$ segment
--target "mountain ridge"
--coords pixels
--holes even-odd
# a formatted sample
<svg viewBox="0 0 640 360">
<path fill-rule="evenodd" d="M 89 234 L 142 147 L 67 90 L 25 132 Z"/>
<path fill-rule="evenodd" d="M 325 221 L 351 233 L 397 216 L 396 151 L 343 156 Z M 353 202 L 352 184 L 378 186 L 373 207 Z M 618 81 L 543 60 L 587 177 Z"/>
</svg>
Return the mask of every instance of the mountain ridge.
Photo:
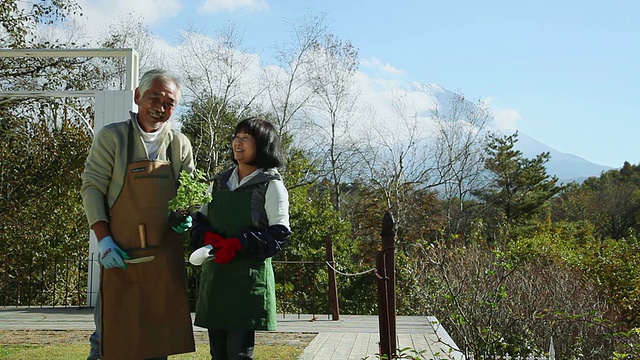
<svg viewBox="0 0 640 360">
<path fill-rule="evenodd" d="M 559 151 L 519 131 L 518 132 L 518 140 L 514 146 L 518 151 L 519 149 L 526 158 L 533 158 L 544 152 L 550 152 L 550 160 L 545 164 L 549 175 L 557 176 L 562 183 L 567 183 L 572 181 L 581 182 L 590 177 L 595 176 L 600 176 L 601 173 L 614 169 L 613 167 L 597 164 L 587 160 L 574 154 Z"/>
<path fill-rule="evenodd" d="M 538 155 L 544 152 L 550 152 L 550 159 L 545 165 L 549 175 L 557 176 L 562 183 L 568 183 L 574 181 L 581 182 L 592 176 L 599 176 L 603 172 L 614 169 L 613 167 L 597 164 L 578 156 L 574 154 L 562 152 L 545 144 L 538 140 L 518 131 L 518 140 L 513 147 L 521 151 L 524 157 L 529 158 L 534 158 Z M 428 94 L 441 106 L 448 106 L 455 92 L 445 89 L 442 85 L 430 83 L 412 82 L 406 86 L 406 90 L 410 92 L 419 92 Z M 472 101 L 464 100 L 471 105 L 476 106 Z M 508 135 L 503 130 L 503 134 Z"/>
</svg>

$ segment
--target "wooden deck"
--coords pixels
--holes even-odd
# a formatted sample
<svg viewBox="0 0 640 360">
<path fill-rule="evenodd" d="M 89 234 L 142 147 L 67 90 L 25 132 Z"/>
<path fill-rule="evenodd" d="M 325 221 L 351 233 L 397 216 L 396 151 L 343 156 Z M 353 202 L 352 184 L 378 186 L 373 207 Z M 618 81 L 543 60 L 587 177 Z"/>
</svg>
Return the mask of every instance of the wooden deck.
<svg viewBox="0 0 640 360">
<path fill-rule="evenodd" d="M 318 333 L 301 355 L 299 360 L 345 360 L 380 359 L 376 355 L 380 353 L 379 344 L 379 325 L 377 316 L 349 315 L 341 315 L 339 321 L 332 321 L 326 316 L 320 316 L 317 320 L 310 322 L 304 327 L 306 332 L 310 331 Z M 397 349 L 403 351 L 405 355 L 410 355 L 418 359 L 451 359 L 460 360 L 464 358 L 453 341 L 445 330 L 434 317 L 422 316 L 398 316 L 396 320 Z M 278 331 L 288 331 L 292 329 L 290 320 L 279 319 L 278 326 Z M 302 319 L 310 315 L 301 315 Z"/>
<path fill-rule="evenodd" d="M 290 314 L 278 316 L 278 332 L 312 333 L 317 334 L 300 356 L 300 360 L 370 360 L 379 359 L 379 328 L 378 317 L 374 315 L 341 315 L 339 320 L 333 321 L 328 315 Z M 454 351 L 457 347 L 446 331 L 433 316 L 398 316 L 396 320 L 397 348 L 418 359 L 448 359 L 463 360 L 463 355 L 458 351 Z M 0 308 L 0 329 L 63 330 L 90 330 L 94 329 L 92 308 Z M 194 331 L 206 331 L 202 328 L 194 327 Z"/>
</svg>

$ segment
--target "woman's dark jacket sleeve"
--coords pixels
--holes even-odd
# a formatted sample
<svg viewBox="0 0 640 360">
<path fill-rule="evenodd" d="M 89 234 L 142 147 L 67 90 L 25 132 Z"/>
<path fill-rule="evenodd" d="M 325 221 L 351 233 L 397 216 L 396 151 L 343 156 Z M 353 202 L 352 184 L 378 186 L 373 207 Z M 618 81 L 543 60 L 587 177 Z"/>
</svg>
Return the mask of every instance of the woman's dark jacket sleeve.
<svg viewBox="0 0 640 360">
<path fill-rule="evenodd" d="M 242 232 L 237 236 L 242 245 L 242 253 L 264 259 L 274 256 L 284 249 L 292 232 L 286 227 L 282 225 L 274 225 L 261 229 L 249 229 Z M 196 212 L 194 219 L 193 226 L 191 230 L 190 245 L 193 252 L 204 245 L 203 240 L 206 231 L 217 232 L 209 223 L 207 218 L 201 212 Z"/>
<path fill-rule="evenodd" d="M 248 254 L 264 259 L 274 256 L 278 253 L 283 250 L 286 245 L 291 234 L 291 231 L 286 227 L 282 225 L 274 225 L 268 227 L 265 229 L 244 231 L 239 235 L 239 239 L 243 246 L 243 251 Z"/>
</svg>

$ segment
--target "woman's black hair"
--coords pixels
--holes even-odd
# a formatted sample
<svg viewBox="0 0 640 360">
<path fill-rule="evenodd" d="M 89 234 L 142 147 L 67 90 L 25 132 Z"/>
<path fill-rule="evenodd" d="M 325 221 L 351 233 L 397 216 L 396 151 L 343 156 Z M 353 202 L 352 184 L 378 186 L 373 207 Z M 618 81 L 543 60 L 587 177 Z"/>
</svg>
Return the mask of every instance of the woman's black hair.
<svg viewBox="0 0 640 360">
<path fill-rule="evenodd" d="M 237 124 L 234 132 L 234 136 L 241 132 L 247 133 L 254 138 L 256 147 L 256 157 L 248 164 L 261 168 L 271 168 L 283 166 L 284 160 L 280 138 L 275 128 L 270 122 L 258 117 L 251 117 L 243 120 Z M 233 155 L 233 149 L 232 148 L 232 159 L 235 164 L 238 164 Z"/>
</svg>

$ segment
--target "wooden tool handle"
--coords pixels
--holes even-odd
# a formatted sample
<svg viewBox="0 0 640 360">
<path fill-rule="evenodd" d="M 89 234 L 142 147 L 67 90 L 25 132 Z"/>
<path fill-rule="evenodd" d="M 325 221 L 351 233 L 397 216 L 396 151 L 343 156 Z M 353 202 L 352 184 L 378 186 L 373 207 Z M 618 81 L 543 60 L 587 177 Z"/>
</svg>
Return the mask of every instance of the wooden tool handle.
<svg viewBox="0 0 640 360">
<path fill-rule="evenodd" d="M 145 224 L 139 224 L 138 226 L 140 242 L 140 246 L 141 248 L 145 248 L 147 247 L 146 236 L 146 231 Z"/>
</svg>

